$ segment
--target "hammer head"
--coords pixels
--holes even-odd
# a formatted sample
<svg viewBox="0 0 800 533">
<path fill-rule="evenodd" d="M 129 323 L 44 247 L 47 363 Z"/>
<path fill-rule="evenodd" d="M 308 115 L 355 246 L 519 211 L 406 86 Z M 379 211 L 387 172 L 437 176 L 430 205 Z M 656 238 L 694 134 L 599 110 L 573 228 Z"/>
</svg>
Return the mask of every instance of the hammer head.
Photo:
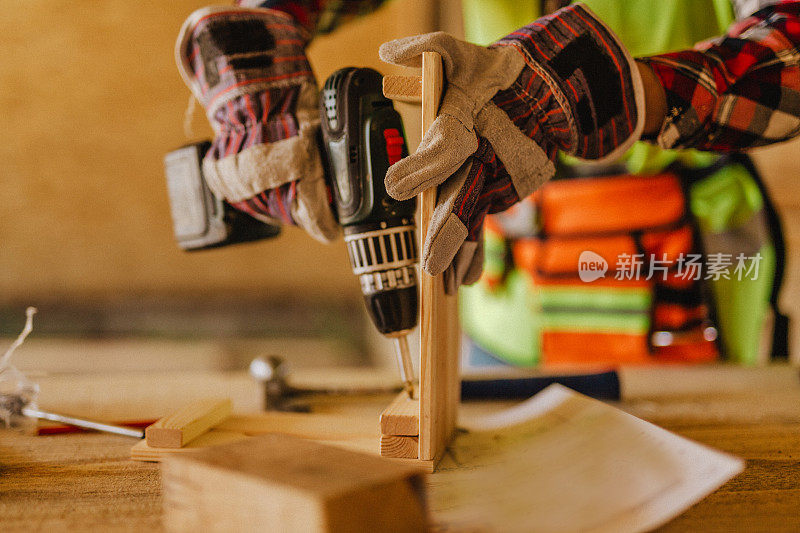
<svg viewBox="0 0 800 533">
<path fill-rule="evenodd" d="M 264 357 L 258 357 L 252 360 L 249 369 L 250 375 L 262 385 L 264 393 L 264 410 L 283 411 L 308 411 L 307 406 L 296 405 L 287 403 L 296 392 L 287 382 L 288 366 L 280 356 L 271 355 Z"/>
</svg>

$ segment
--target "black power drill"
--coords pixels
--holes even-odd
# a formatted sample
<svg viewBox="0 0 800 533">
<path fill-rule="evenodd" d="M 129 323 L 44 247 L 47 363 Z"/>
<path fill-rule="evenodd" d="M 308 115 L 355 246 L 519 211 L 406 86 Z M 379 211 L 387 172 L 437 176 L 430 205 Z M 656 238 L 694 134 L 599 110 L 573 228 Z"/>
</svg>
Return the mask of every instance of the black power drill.
<svg viewBox="0 0 800 533">
<path fill-rule="evenodd" d="M 353 272 L 358 276 L 368 312 L 379 332 L 394 340 L 398 363 L 405 388 L 411 395 L 413 391 L 413 371 L 406 335 L 417 325 L 418 309 L 417 284 L 415 266 L 418 260 L 414 219 L 416 199 L 398 202 L 389 196 L 384 185 L 384 178 L 390 165 L 408 155 L 401 118 L 390 100 L 382 95 L 382 77 L 376 70 L 350 67 L 338 70 L 327 79 L 321 92 L 322 132 L 324 150 L 328 164 L 328 174 L 338 218 L 343 229 Z"/>
<path fill-rule="evenodd" d="M 408 154 L 401 119 L 390 100 L 382 95 L 382 75 L 371 69 L 350 67 L 334 72 L 323 85 L 320 104 L 322 126 L 320 140 L 325 157 L 328 183 L 332 191 L 337 217 L 343 229 L 353 272 L 358 276 L 368 313 L 380 333 L 394 339 L 398 362 L 405 388 L 411 394 L 413 390 L 413 370 L 406 336 L 418 323 L 418 307 L 416 265 L 418 259 L 414 218 L 416 199 L 399 202 L 390 197 L 385 190 L 384 178 L 389 166 Z M 166 176 L 175 236 L 181 249 L 191 251 L 274 237 L 281 230 L 237 211 L 211 192 L 202 174 L 202 159 L 211 144 L 204 142 L 185 146 L 165 156 Z"/>
</svg>

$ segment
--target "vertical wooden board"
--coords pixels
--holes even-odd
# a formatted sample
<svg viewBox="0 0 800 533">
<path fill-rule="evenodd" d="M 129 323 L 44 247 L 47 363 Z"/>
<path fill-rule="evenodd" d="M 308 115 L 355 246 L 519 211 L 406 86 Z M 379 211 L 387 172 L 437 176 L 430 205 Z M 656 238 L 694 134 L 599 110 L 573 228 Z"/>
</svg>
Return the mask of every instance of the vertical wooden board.
<svg viewBox="0 0 800 533">
<path fill-rule="evenodd" d="M 422 271 L 420 285 L 420 417 L 419 460 L 434 460 L 441 456 L 453 433 L 458 401 L 458 368 L 459 340 L 456 297 L 445 295 L 442 275 L 432 277 Z M 422 123 L 423 135 L 433 122 L 437 114 L 443 87 L 443 72 L 441 58 L 436 52 L 425 52 L 422 56 Z M 420 237 L 422 250 L 436 201 L 436 187 L 420 194 Z"/>
</svg>

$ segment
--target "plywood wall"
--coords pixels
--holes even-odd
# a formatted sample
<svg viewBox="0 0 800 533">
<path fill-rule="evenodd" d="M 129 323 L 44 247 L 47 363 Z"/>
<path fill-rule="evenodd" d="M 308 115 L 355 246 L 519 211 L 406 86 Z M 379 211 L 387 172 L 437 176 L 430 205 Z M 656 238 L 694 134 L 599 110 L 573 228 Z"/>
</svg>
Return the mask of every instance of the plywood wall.
<svg viewBox="0 0 800 533">
<path fill-rule="evenodd" d="M 210 2 L 206 0 L 107 0 L 90 2 L 57 0 L 6 0 L 0 23 L 0 115 L 4 124 L 0 136 L 0 182 L 4 196 L 0 225 L 0 302 L 117 298 L 150 293 L 202 294 L 232 291 L 310 298 L 358 298 L 359 293 L 342 244 L 324 246 L 315 242 L 299 230 L 289 229 L 278 240 L 194 254 L 180 252 L 173 241 L 162 167 L 163 153 L 188 141 L 181 127 L 189 93 L 178 76 L 173 60 L 173 43 L 182 22 L 191 11 Z M 429 30 L 433 17 L 424 16 L 431 9 L 425 0 L 394 0 L 385 8 L 314 44 L 309 55 L 319 79 L 348 64 L 381 67 L 376 48 L 385 40 Z M 197 139 L 210 133 L 204 115 L 198 110 L 193 121 Z M 414 112 L 407 129 L 415 134 L 419 128 Z"/>
</svg>

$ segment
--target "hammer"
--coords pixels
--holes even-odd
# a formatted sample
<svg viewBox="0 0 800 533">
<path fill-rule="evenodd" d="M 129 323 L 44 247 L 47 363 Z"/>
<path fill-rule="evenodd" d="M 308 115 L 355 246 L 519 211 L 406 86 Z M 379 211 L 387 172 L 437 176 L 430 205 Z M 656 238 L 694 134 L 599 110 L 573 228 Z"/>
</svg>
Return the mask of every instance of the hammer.
<svg viewBox="0 0 800 533">
<path fill-rule="evenodd" d="M 293 403 L 292 400 L 299 397 L 310 395 L 353 395 L 386 394 L 399 392 L 403 387 L 395 386 L 364 388 L 323 388 L 315 389 L 294 387 L 288 381 L 288 365 L 280 356 L 274 355 L 263 357 L 258 357 L 252 360 L 249 369 L 250 375 L 263 386 L 264 400 L 263 407 L 265 411 L 278 411 L 307 412 L 311 410 L 310 405 L 301 403 Z"/>
</svg>

